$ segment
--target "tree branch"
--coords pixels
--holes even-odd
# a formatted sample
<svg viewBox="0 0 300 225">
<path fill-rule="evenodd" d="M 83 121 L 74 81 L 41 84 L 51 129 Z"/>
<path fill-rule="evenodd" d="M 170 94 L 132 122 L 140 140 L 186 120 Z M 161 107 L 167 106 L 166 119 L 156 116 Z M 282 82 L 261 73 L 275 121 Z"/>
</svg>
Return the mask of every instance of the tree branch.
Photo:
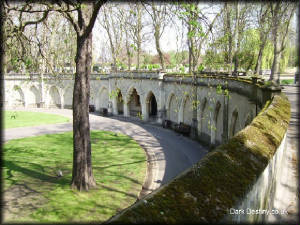
<svg viewBox="0 0 300 225">
<path fill-rule="evenodd" d="M 93 27 L 99 11 L 102 5 L 106 3 L 108 1 L 106 0 L 98 0 L 95 4 L 93 8 L 93 10 L 91 18 L 90 17 L 89 23 L 84 32 L 82 36 L 85 37 L 87 37 L 90 33 L 91 32 Z"/>
<path fill-rule="evenodd" d="M 26 26 L 31 25 L 37 24 L 45 20 L 47 17 L 49 13 L 48 9 L 47 11 L 44 12 L 42 17 L 39 19 L 35 21 L 29 21 L 25 22 L 23 26 L 20 27 L 22 32 L 23 32 Z"/>
</svg>

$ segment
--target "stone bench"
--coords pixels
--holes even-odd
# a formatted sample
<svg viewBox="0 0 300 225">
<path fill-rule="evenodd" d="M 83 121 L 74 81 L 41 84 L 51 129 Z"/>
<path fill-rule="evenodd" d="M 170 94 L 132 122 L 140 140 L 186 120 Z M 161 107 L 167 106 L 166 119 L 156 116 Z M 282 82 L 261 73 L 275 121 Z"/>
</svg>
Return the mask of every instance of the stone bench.
<svg viewBox="0 0 300 225">
<path fill-rule="evenodd" d="M 181 122 L 180 123 L 174 126 L 174 130 L 177 132 L 187 136 L 189 135 L 191 130 L 191 126 L 185 124 Z"/>
<path fill-rule="evenodd" d="M 95 112 L 95 106 L 93 105 L 89 105 L 89 112 Z"/>
<path fill-rule="evenodd" d="M 169 128 L 170 130 L 172 123 L 172 121 L 168 120 L 164 120 L 162 124 L 163 128 Z"/>
<path fill-rule="evenodd" d="M 106 108 L 100 108 L 99 112 L 101 116 L 108 116 L 108 109 Z"/>
</svg>

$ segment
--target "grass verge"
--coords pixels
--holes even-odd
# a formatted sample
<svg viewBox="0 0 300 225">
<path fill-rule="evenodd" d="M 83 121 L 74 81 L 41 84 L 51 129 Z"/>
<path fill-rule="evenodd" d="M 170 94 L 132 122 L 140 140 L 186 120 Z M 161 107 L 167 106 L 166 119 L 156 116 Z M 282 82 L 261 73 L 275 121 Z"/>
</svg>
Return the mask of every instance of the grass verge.
<svg viewBox="0 0 300 225">
<path fill-rule="evenodd" d="M 4 182 L 3 187 L 4 209 L 4 222 L 94 222 L 92 221 L 102 222 L 108 219 L 122 209 L 129 206 L 135 202 L 144 182 L 146 170 L 146 155 L 143 149 L 133 140 L 129 137 L 125 135 L 101 131 L 91 131 L 93 173 L 97 183 L 97 188 L 86 192 L 80 192 L 70 189 L 70 185 L 72 174 L 72 132 L 60 134 L 45 135 L 28 138 L 18 139 L 10 141 L 4 145 L 4 162 L 2 170 Z M 57 170 L 62 170 L 63 177 L 57 177 Z"/>
<path fill-rule="evenodd" d="M 70 122 L 70 119 L 59 115 L 35 112 L 17 111 L 4 111 L 4 129 L 11 128 L 21 127 L 34 126 L 46 124 L 62 123 L 66 122 Z"/>
<path fill-rule="evenodd" d="M 294 84 L 294 79 L 284 79 L 286 80 L 281 80 L 281 82 L 280 83 L 284 85 Z"/>
</svg>

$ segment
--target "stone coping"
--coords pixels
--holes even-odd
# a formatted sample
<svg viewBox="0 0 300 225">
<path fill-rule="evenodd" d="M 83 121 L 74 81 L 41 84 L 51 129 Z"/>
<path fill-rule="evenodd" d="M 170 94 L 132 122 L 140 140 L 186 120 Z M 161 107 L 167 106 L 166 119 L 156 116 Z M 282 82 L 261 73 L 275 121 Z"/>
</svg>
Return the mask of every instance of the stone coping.
<svg viewBox="0 0 300 225">
<path fill-rule="evenodd" d="M 188 222 L 193 223 L 204 223 L 221 222 L 224 218 L 229 213 L 229 209 L 233 207 L 245 197 L 266 167 L 280 145 L 287 130 L 290 118 L 290 103 L 284 94 L 279 95 L 275 95 L 272 100 L 267 102 L 265 106 L 251 124 L 239 132 L 225 144 L 220 145 L 198 162 L 171 181 L 145 197 L 136 203 L 110 219 L 106 223 L 184 223 Z"/>
</svg>

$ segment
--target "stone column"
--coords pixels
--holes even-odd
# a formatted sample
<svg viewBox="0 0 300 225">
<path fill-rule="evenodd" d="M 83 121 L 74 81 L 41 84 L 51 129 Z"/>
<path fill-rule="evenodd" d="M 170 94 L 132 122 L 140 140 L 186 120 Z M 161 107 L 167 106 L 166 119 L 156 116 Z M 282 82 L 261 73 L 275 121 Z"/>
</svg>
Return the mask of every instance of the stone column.
<svg viewBox="0 0 300 225">
<path fill-rule="evenodd" d="M 223 128 L 222 139 L 222 143 L 226 143 L 228 141 L 229 133 L 228 127 L 229 121 L 229 96 L 224 95 L 223 100 Z M 228 89 L 228 85 L 226 81 L 225 85 L 223 85 L 223 89 Z"/>
<path fill-rule="evenodd" d="M 112 102 L 112 111 L 113 115 L 118 115 L 117 100 L 114 96 L 111 102 Z"/>
<path fill-rule="evenodd" d="M 42 66 L 40 78 L 40 108 L 44 108 L 45 106 L 44 88 L 44 76 L 45 64 L 43 59 L 42 61 Z"/>
<path fill-rule="evenodd" d="M 159 81 L 159 99 L 157 107 L 158 111 L 157 112 L 157 122 L 161 124 L 163 123 L 163 122 L 166 118 L 166 110 L 165 93 L 164 88 L 163 73 L 159 73 L 159 79 L 162 81 Z"/>
<path fill-rule="evenodd" d="M 127 100 L 125 100 L 123 106 L 123 112 L 125 117 L 129 117 L 129 110 L 127 102 Z"/>
<path fill-rule="evenodd" d="M 193 73 L 193 81 L 192 86 L 193 84 L 192 91 L 192 112 L 193 110 L 192 116 L 191 133 L 191 138 L 193 139 L 197 139 L 198 137 L 198 128 L 197 111 L 198 111 L 197 108 L 198 108 L 197 103 L 197 77 L 195 73 Z"/>
<path fill-rule="evenodd" d="M 167 112 L 165 108 L 161 109 L 159 109 L 157 113 L 157 122 L 161 124 L 163 123 L 163 122 L 166 118 L 166 112 Z"/>
<path fill-rule="evenodd" d="M 147 111 L 147 104 L 149 103 L 145 102 L 141 102 L 142 108 L 141 106 L 142 114 L 143 121 L 148 121 L 149 119 L 149 113 Z"/>
<path fill-rule="evenodd" d="M 112 101 L 109 100 L 108 103 L 108 114 L 110 117 L 113 113 L 113 106 Z"/>
<path fill-rule="evenodd" d="M 59 108 L 64 109 L 64 97 L 61 93 L 60 95 L 60 97 L 61 107 Z"/>
</svg>

